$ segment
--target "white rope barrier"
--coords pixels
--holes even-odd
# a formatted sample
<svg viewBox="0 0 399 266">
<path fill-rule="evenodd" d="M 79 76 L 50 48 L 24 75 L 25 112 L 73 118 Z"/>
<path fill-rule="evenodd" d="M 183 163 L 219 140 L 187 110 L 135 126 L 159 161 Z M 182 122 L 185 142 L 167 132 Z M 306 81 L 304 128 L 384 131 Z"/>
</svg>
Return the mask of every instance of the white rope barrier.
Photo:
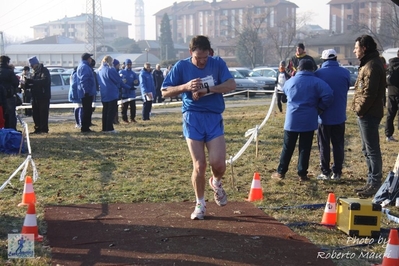
<svg viewBox="0 0 399 266">
<path fill-rule="evenodd" d="M 260 129 L 264 126 L 269 119 L 272 113 L 277 97 L 277 90 L 275 90 L 273 94 L 271 102 L 266 116 L 262 122 L 260 126 L 256 125 L 256 127 L 248 130 L 245 133 L 245 137 L 246 137 L 250 136 L 246 143 L 244 145 L 237 153 L 234 157 L 229 159 L 230 160 L 226 160 L 226 164 L 230 163 L 232 165 L 234 161 L 236 161 L 246 150 L 250 144 L 253 140 L 257 143 L 258 143 L 258 137 Z M 257 155 L 257 150 L 256 153 Z"/>
<path fill-rule="evenodd" d="M 26 143 L 28 151 L 28 155 L 24 161 L 10 176 L 2 185 L 0 188 L 0 192 L 9 184 L 14 176 L 22 169 L 22 171 L 20 175 L 20 181 L 24 181 L 27 173 L 29 165 L 31 165 L 32 171 L 33 172 L 32 177 L 33 182 L 36 182 L 39 177 L 38 171 L 37 170 L 36 165 L 33 160 L 31 154 L 32 153 L 31 148 L 29 134 L 28 127 L 27 123 L 23 121 L 17 113 L 16 112 L 16 116 L 23 128 L 22 135 L 22 139 L 25 132 L 26 136 Z M 23 144 L 23 140 L 21 144 L 22 146 Z"/>
</svg>

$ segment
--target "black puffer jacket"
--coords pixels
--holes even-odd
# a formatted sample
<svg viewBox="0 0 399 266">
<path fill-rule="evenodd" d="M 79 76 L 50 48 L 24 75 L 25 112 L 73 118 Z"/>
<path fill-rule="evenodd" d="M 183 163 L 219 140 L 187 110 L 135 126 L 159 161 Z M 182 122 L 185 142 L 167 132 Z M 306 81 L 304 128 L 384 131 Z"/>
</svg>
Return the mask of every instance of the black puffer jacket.
<svg viewBox="0 0 399 266">
<path fill-rule="evenodd" d="M 389 64 L 388 69 L 392 71 L 399 71 L 399 58 L 397 57 L 395 57 L 389 60 Z M 388 96 L 394 95 L 397 96 L 399 95 L 399 87 L 394 85 L 388 84 Z"/>
<path fill-rule="evenodd" d="M 51 99 L 51 78 L 49 70 L 41 64 L 39 64 L 39 66 L 35 69 L 31 79 L 28 80 L 28 85 L 31 89 L 33 99 L 34 98 L 46 98 Z"/>
<path fill-rule="evenodd" d="M 13 70 L 10 68 L 6 62 L 0 62 L 0 84 L 3 85 L 6 91 L 6 97 L 9 98 L 13 97 L 15 94 L 19 84 L 19 81 Z"/>
</svg>

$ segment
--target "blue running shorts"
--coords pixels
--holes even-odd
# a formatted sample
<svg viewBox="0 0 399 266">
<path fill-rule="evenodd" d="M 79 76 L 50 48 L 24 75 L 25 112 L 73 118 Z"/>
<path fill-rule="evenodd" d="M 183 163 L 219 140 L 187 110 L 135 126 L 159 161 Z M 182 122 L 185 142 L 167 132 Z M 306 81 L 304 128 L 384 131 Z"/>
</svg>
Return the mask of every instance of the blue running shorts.
<svg viewBox="0 0 399 266">
<path fill-rule="evenodd" d="M 183 115 L 183 135 L 187 138 L 194 140 L 208 142 L 217 137 L 224 135 L 224 130 L 223 119 L 221 114 L 205 112 L 196 112 L 186 111 Z"/>
</svg>

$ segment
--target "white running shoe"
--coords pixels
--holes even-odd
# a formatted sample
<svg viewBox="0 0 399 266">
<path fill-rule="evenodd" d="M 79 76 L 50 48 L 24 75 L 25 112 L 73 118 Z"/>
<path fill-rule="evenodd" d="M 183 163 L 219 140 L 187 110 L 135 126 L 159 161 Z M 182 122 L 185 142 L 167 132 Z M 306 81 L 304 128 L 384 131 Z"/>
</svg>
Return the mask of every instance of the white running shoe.
<svg viewBox="0 0 399 266">
<path fill-rule="evenodd" d="M 321 174 L 317 176 L 317 180 L 326 180 L 330 179 L 331 173 L 330 175 L 326 175 L 322 173 Z"/>
<path fill-rule="evenodd" d="M 218 187 L 215 187 L 213 184 L 213 178 L 212 176 L 209 180 L 209 183 L 214 192 L 214 199 L 217 205 L 220 206 L 225 206 L 227 203 L 227 196 L 222 186 L 222 182 Z"/>
<path fill-rule="evenodd" d="M 191 219 L 194 220 L 203 220 L 205 215 L 206 210 L 206 206 L 204 206 L 200 203 L 197 203 L 194 211 L 191 215 Z"/>
</svg>

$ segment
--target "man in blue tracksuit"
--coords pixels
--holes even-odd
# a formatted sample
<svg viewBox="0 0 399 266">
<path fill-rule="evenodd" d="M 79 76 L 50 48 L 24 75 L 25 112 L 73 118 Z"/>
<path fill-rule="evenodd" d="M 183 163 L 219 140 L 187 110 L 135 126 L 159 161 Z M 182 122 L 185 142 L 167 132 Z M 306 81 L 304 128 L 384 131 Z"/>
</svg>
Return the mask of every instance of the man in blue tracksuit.
<svg viewBox="0 0 399 266">
<path fill-rule="evenodd" d="M 283 89 L 287 97 L 287 107 L 284 128 L 284 138 L 282 151 L 280 157 L 280 161 L 277 168 L 277 172 L 273 173 L 271 177 L 278 180 L 285 178 L 285 174 L 288 170 L 289 164 L 293 153 L 295 149 L 296 143 L 299 136 L 299 143 L 298 147 L 299 151 L 297 170 L 299 181 L 305 181 L 309 179 L 307 175 L 312 144 L 314 132 L 318 126 L 318 114 L 323 112 L 333 102 L 333 91 L 327 83 L 315 76 L 314 72 L 314 66 L 312 60 L 303 59 L 299 62 L 298 71 L 295 76 L 285 82 Z"/>
<path fill-rule="evenodd" d="M 141 71 L 139 75 L 139 80 L 142 96 L 143 101 L 142 118 L 143 121 L 150 120 L 150 115 L 152 107 L 152 103 L 155 96 L 156 91 L 155 90 L 155 86 L 152 74 L 150 73 L 152 72 L 151 68 L 151 64 L 147 62 L 147 63 L 144 64 L 144 68 Z"/>
<path fill-rule="evenodd" d="M 334 100 L 330 106 L 320 115 L 318 121 L 319 123 L 317 132 L 318 146 L 320 154 L 320 160 L 321 174 L 316 178 L 321 180 L 334 179 L 340 179 L 342 172 L 342 168 L 344 160 L 344 141 L 346 116 L 347 96 L 350 85 L 350 73 L 347 69 L 340 67 L 337 61 L 337 52 L 333 49 L 323 50 L 321 59 L 325 60 L 320 69 L 315 72 L 315 75 L 326 82 L 331 88 L 334 94 Z M 330 165 L 330 142 L 332 145 L 334 163 L 331 170 Z"/>
<path fill-rule="evenodd" d="M 121 77 L 123 82 L 131 88 L 122 88 L 122 99 L 132 99 L 136 98 L 136 90 L 139 83 L 139 78 L 137 74 L 132 70 L 132 61 L 129 59 L 125 59 L 125 69 L 120 70 L 119 73 Z M 125 123 L 129 123 L 127 111 L 130 106 L 130 118 L 131 122 L 136 122 L 135 118 L 136 116 L 136 100 L 131 100 L 123 103 L 122 108 L 122 119 Z"/>
<path fill-rule="evenodd" d="M 93 100 L 97 93 L 96 86 L 96 82 L 91 65 L 92 57 L 91 59 L 92 54 L 84 53 L 82 56 L 82 60 L 77 69 L 78 85 L 78 96 L 82 102 L 82 111 L 83 111 L 81 132 L 85 133 L 92 132 L 90 128 L 91 124 L 92 112 L 92 106 Z"/>
</svg>

